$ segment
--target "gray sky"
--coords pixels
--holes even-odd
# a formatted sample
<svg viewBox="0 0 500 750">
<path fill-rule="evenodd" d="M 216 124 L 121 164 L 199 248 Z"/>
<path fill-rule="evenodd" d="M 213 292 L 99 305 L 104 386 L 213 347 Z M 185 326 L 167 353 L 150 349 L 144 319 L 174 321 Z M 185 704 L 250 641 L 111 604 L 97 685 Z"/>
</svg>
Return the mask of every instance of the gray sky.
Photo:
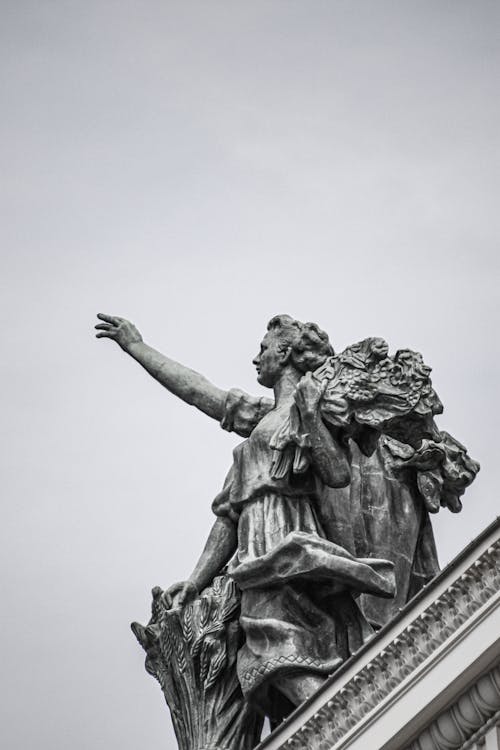
<svg viewBox="0 0 500 750">
<path fill-rule="evenodd" d="M 421 351 L 434 369 L 434 384 L 446 407 L 439 424 L 466 443 L 483 468 L 458 517 L 443 511 L 434 522 L 442 563 L 447 562 L 497 514 L 499 206 L 499 8 L 495 1 L 297 0 L 178 2 L 107 0 L 24 2 L 2 0 L 0 29 L 2 113 L 0 120 L 3 347 L 3 566 L 2 745 L 10 750 L 134 750 L 139 747 L 176 748 L 159 688 L 143 670 L 143 656 L 129 629 L 130 620 L 148 621 L 149 588 L 188 576 L 211 524 L 210 502 L 221 486 L 236 440 L 204 416 L 175 400 L 109 342 L 92 339 L 93 316 L 100 310 L 132 318 L 152 345 L 201 371 L 222 387 L 237 386 L 259 393 L 251 363 L 268 319 L 281 311 L 322 324 L 338 349 L 369 335 L 384 335 L 393 350 L 404 345 Z"/>
</svg>

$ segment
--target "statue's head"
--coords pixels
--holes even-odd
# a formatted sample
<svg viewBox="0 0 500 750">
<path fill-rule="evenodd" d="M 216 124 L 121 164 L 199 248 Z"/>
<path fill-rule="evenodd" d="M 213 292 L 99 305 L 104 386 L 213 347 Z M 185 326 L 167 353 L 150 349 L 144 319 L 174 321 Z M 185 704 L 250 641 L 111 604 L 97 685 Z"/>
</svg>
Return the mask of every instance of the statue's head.
<svg viewBox="0 0 500 750">
<path fill-rule="evenodd" d="M 267 327 L 267 332 L 261 344 L 260 351 L 253 361 L 257 369 L 259 383 L 267 387 L 273 387 L 279 379 L 286 367 L 293 368 L 300 374 L 315 370 L 330 356 L 334 353 L 327 334 L 314 323 L 303 323 L 286 315 L 279 315 L 272 318 Z"/>
</svg>

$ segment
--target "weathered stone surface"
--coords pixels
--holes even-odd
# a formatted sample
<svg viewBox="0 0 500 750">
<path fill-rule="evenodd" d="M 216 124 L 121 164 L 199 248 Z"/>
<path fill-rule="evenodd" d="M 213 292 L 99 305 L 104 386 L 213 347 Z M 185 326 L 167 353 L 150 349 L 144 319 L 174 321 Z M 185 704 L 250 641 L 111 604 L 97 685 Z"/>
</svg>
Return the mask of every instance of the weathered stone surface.
<svg viewBox="0 0 500 750">
<path fill-rule="evenodd" d="M 467 747 L 472 747 L 472 743 L 483 738 L 490 727 L 494 728 L 500 721 L 500 666 L 497 666 L 481 678 L 474 685 L 461 695 L 457 701 L 435 719 L 406 750 L 463 750 Z M 500 748 L 499 739 L 499 733 L 495 732 L 497 745 L 490 745 L 491 750 Z"/>
<path fill-rule="evenodd" d="M 131 628 L 146 652 L 146 670 L 159 681 L 170 711 L 180 750 L 250 750 L 257 744 L 262 726 L 262 718 L 245 702 L 236 673 L 236 657 L 241 638 L 239 620 L 240 599 L 236 585 L 226 576 L 220 576 L 193 601 L 182 608 L 167 609 L 159 588 L 153 590 L 152 616 L 147 627 L 134 622 Z"/>
<path fill-rule="evenodd" d="M 212 726 L 206 710 L 218 712 L 207 696 L 240 690 L 237 701 L 260 708 L 276 723 L 313 693 L 335 669 L 368 640 L 375 626 L 385 624 L 394 610 L 382 602 L 395 595 L 395 607 L 405 603 L 438 570 L 429 516 L 443 506 L 460 511 L 460 497 L 479 469 L 460 443 L 436 427 L 433 417 L 443 410 L 420 354 L 403 349 L 390 358 L 385 340 L 369 338 L 335 355 L 326 333 L 313 323 L 302 323 L 284 315 L 272 318 L 255 360 L 258 383 L 273 390 L 274 398 L 254 397 L 237 390 L 222 391 L 203 377 L 147 346 L 134 326 L 122 318 L 100 315 L 99 336 L 113 339 L 167 389 L 246 439 L 233 451 L 233 461 L 223 488 L 212 504 L 216 519 L 205 547 L 190 577 L 155 598 L 156 613 L 147 628 L 134 627 L 148 654 L 147 666 L 161 680 L 180 739 L 199 749 L 209 741 L 202 733 Z M 239 617 L 241 643 L 230 639 L 233 657 L 226 672 L 220 668 L 223 643 L 205 629 L 203 602 L 212 601 L 215 621 L 226 639 L 224 607 L 209 586 L 228 565 L 227 574 L 241 589 Z M 198 612 L 201 637 L 207 639 L 200 655 L 190 639 L 189 620 Z M 245 742 L 255 741 L 253 718 Z"/>
<path fill-rule="evenodd" d="M 332 750 L 378 748 L 387 750 L 476 750 L 500 721 L 500 519 L 497 519 L 388 625 L 373 637 L 364 649 L 326 682 L 312 702 L 304 706 L 261 743 L 262 750 Z M 485 750 L 498 750 L 493 741 Z"/>
</svg>

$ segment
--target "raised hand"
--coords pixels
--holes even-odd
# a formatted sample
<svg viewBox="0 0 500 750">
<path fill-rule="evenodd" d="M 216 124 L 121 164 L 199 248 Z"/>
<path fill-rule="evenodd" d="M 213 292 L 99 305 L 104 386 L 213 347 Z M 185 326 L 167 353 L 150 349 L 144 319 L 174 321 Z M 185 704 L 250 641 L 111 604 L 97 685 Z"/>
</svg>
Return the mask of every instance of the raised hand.
<svg viewBox="0 0 500 750">
<path fill-rule="evenodd" d="M 163 593 L 162 598 L 165 605 L 168 609 L 175 607 L 182 607 L 195 599 L 198 594 L 197 587 L 190 581 L 184 581 L 172 585 Z"/>
<path fill-rule="evenodd" d="M 143 340 L 141 335 L 137 328 L 129 321 L 120 317 L 99 313 L 96 317 L 105 322 L 96 325 L 95 329 L 99 331 L 96 335 L 97 338 L 109 338 L 115 341 L 124 351 L 128 351 L 131 344 L 139 342 Z"/>
</svg>

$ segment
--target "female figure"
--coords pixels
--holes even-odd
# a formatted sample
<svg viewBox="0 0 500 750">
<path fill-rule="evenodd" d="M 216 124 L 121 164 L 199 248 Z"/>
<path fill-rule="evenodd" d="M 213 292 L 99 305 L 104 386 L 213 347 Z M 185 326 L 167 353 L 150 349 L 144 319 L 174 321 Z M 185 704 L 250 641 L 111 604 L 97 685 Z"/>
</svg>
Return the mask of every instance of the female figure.
<svg viewBox="0 0 500 750">
<path fill-rule="evenodd" d="M 349 485 L 350 469 L 345 449 L 323 423 L 319 410 L 322 388 L 310 375 L 332 352 L 327 335 L 314 324 L 304 324 L 284 315 L 272 319 L 255 360 L 259 384 L 274 390 L 274 400 L 252 397 L 235 390 L 224 393 L 198 374 L 169 359 L 147 346 L 134 326 L 123 319 L 101 314 L 98 337 L 110 337 L 174 394 L 222 422 L 222 426 L 248 438 L 234 450 L 233 463 L 223 489 L 212 505 L 217 517 L 201 557 L 188 580 L 171 587 L 164 595 L 169 606 L 180 606 L 196 596 L 225 565 L 242 591 L 240 621 L 246 638 L 238 655 L 238 674 L 244 693 L 276 720 L 312 694 L 335 668 L 360 646 L 372 631 L 354 601 L 353 593 L 363 592 L 390 598 L 394 592 L 391 565 L 385 561 L 360 560 L 326 538 L 318 503 L 326 487 L 339 488 Z M 294 403 L 300 416 L 302 431 L 309 435 L 306 460 L 288 462 L 286 470 L 277 462 L 271 441 L 286 420 Z"/>
</svg>

